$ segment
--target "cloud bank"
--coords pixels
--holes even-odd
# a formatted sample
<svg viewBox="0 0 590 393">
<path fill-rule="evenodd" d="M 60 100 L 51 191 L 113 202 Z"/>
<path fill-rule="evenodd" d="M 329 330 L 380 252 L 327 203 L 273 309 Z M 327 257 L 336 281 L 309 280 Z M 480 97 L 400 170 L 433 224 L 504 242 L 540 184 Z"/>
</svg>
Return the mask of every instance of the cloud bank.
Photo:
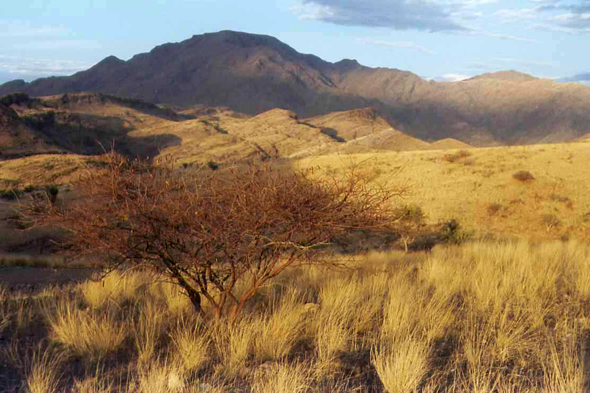
<svg viewBox="0 0 590 393">
<path fill-rule="evenodd" d="M 418 30 L 434 32 L 441 31 L 463 31 L 468 29 L 452 18 L 453 11 L 461 7 L 456 3 L 449 3 L 445 4 L 427 0 L 368 0 L 364 1 L 350 0 L 304 0 L 291 9 L 303 19 L 316 20 L 339 25 L 391 28 L 397 30 Z M 489 0 L 464 0 L 470 6 Z"/>
<path fill-rule="evenodd" d="M 21 57 L 0 55 L 0 73 L 7 75 L 14 79 L 19 78 L 29 79 L 38 77 L 49 76 L 55 76 L 70 75 L 89 68 L 93 65 L 85 62 L 66 60 L 55 60 L 32 58 L 25 58 Z"/>
</svg>

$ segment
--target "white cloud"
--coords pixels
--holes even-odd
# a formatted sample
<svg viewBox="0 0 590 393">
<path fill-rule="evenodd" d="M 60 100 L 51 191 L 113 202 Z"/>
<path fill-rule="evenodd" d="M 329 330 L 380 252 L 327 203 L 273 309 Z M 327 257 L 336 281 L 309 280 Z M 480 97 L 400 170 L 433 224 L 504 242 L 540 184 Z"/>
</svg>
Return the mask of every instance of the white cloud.
<svg viewBox="0 0 590 393">
<path fill-rule="evenodd" d="M 493 58 L 493 60 L 503 63 L 507 63 L 523 65 L 534 66 L 557 67 L 557 65 L 551 62 L 545 61 L 526 60 L 522 59 L 508 58 L 501 58 L 495 57 L 497 58 Z"/>
<path fill-rule="evenodd" d="M 476 8 L 481 6 L 484 5 L 494 4 L 499 2 L 499 0 L 464 0 L 460 1 L 457 1 L 453 3 L 455 4 L 463 7 L 470 8 Z"/>
<path fill-rule="evenodd" d="M 511 35 L 500 33 L 495 33 L 483 31 L 472 31 L 465 33 L 470 35 L 481 36 L 500 39 L 505 40 L 525 42 L 533 43 L 538 42 L 536 40 L 518 36 Z"/>
<path fill-rule="evenodd" d="M 14 49 L 27 50 L 48 51 L 62 49 L 101 49 L 102 47 L 99 43 L 95 41 L 85 40 L 47 40 L 45 41 L 34 41 L 26 43 L 18 44 L 14 44 L 10 46 Z"/>
<path fill-rule="evenodd" d="M 501 23 L 512 23 L 521 22 L 527 20 L 533 20 L 539 17 L 537 8 L 523 8 L 521 9 L 503 9 L 499 10 L 494 13 L 495 15 L 499 16 Z"/>
<path fill-rule="evenodd" d="M 37 77 L 42 76 L 52 76 L 69 75 L 89 68 L 93 65 L 86 62 L 67 60 L 43 59 L 0 55 L 0 71 L 18 77 L 22 77 L 33 76 Z"/>
<path fill-rule="evenodd" d="M 453 73 L 449 73 L 443 75 L 439 77 L 432 78 L 432 80 L 439 82 L 457 82 L 472 78 L 472 76 L 468 75 Z"/>
<path fill-rule="evenodd" d="M 363 43 L 394 48 L 403 48 L 412 50 L 432 55 L 436 54 L 435 52 L 429 49 L 419 45 L 413 42 L 394 42 L 379 40 L 373 40 L 359 39 L 358 41 Z"/>
<path fill-rule="evenodd" d="M 5 38 L 30 37 L 64 36 L 68 34 L 69 30 L 63 26 L 36 26 L 24 21 L 0 21 L 0 37 Z"/>
</svg>

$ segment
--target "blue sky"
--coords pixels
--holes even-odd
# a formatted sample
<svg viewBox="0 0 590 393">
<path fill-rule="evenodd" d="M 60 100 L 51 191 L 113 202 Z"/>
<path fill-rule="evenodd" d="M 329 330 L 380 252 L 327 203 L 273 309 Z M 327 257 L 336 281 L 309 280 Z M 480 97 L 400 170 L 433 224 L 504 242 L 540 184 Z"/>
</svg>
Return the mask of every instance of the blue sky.
<svg viewBox="0 0 590 393">
<path fill-rule="evenodd" d="M 425 78 L 455 80 L 487 72 L 512 69 L 543 77 L 557 78 L 567 77 L 590 72 L 590 0 L 319 0 L 238 1 L 234 0 L 25 0 L 15 1 L 3 0 L 0 15 L 0 83 L 15 79 L 32 80 L 39 77 L 54 75 L 68 75 L 87 68 L 111 54 L 125 60 L 138 53 L 145 52 L 162 43 L 183 41 L 193 35 L 228 29 L 275 36 L 302 53 L 311 53 L 333 62 L 348 58 L 372 67 L 387 67 L 411 71 Z"/>
</svg>

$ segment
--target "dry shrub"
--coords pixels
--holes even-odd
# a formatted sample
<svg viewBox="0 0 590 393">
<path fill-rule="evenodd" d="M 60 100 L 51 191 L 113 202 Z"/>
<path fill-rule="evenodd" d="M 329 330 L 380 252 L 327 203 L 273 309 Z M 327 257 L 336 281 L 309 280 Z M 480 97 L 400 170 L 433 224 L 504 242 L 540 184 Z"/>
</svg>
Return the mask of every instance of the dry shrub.
<svg viewBox="0 0 590 393">
<path fill-rule="evenodd" d="M 541 218 L 542 223 L 545 227 L 548 232 L 560 226 L 561 225 L 561 221 L 558 217 L 553 214 L 543 214 Z"/>
<path fill-rule="evenodd" d="M 486 210 L 489 216 L 495 216 L 498 212 L 502 210 L 503 206 L 502 204 L 498 203 L 492 203 L 487 206 Z"/>
<path fill-rule="evenodd" d="M 470 156 L 472 155 L 472 153 L 466 150 L 460 150 L 455 153 L 453 153 L 445 154 L 442 158 L 442 160 L 452 163 Z"/>
<path fill-rule="evenodd" d="M 523 170 L 515 172 L 512 176 L 513 178 L 519 181 L 524 183 L 533 181 L 536 178 L 528 171 Z"/>
<path fill-rule="evenodd" d="M 305 263 L 326 263 L 319 256 L 323 254 L 321 247 L 354 230 L 391 230 L 393 198 L 403 193 L 405 188 L 369 186 L 364 178 L 352 169 L 344 180 L 329 179 L 313 180 L 308 174 L 270 165 L 256 165 L 225 170 L 198 172 L 181 171 L 163 165 L 154 166 L 142 161 L 131 161 L 112 153 L 104 172 L 90 174 L 75 185 L 77 196 L 65 205 L 37 202 L 24 211 L 39 225 L 50 224 L 71 232 L 69 247 L 78 252 L 110 256 L 111 267 L 123 264 L 146 266 L 181 287 L 199 313 L 203 313 L 202 300 L 207 300 L 217 317 L 230 314 L 234 320 L 250 298 L 269 281 L 287 269 Z M 247 290 L 236 293 L 237 286 L 244 281 L 245 275 L 249 278 Z"/>
</svg>

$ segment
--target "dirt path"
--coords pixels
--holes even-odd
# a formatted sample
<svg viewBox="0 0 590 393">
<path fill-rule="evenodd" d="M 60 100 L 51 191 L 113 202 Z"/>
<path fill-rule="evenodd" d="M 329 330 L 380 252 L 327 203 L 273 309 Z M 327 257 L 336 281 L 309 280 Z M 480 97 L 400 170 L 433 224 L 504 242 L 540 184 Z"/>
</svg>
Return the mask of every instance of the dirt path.
<svg viewBox="0 0 590 393">
<path fill-rule="evenodd" d="M 89 279 L 96 270 L 88 268 L 56 268 L 34 267 L 0 267 L 0 285 L 10 290 L 38 290 L 48 285 L 61 285 L 73 282 L 83 281 Z"/>
</svg>

